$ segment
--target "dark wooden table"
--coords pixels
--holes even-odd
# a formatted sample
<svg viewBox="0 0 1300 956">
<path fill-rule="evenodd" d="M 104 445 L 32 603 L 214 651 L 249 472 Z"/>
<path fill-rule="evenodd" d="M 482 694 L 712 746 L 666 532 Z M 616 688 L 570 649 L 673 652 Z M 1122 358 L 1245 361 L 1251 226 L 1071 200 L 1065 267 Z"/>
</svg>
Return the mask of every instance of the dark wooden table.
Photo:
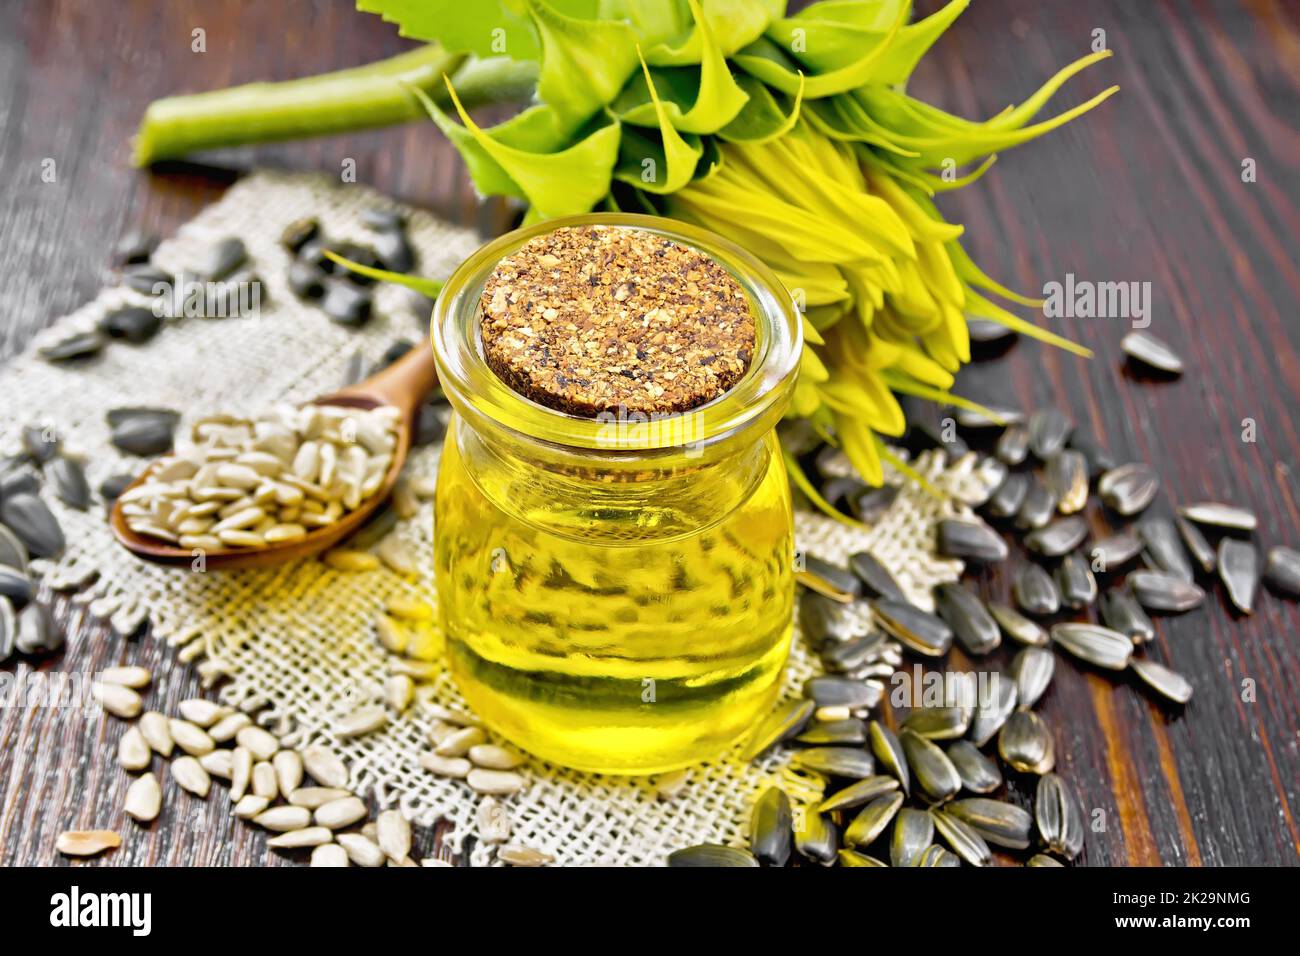
<svg viewBox="0 0 1300 956">
<path fill-rule="evenodd" d="M 1299 236 L 1300 209 L 1300 3 L 1008 2 L 975 3 L 929 56 L 913 81 L 913 93 L 964 115 L 989 115 L 1028 93 L 1062 64 L 1087 51 L 1098 27 L 1117 56 L 1068 88 L 1063 104 L 1117 82 L 1123 92 L 1086 119 L 1001 159 L 981 184 L 942 200 L 947 215 L 968 225 L 968 248 L 987 271 L 1014 287 L 1036 292 L 1048 280 L 1149 281 L 1153 298 L 1151 331 L 1179 350 L 1189 368 L 1176 382 L 1136 375 L 1120 361 L 1124 319 L 1063 319 L 1054 328 L 1096 350 L 1091 362 L 1025 341 L 963 373 L 959 386 L 974 398 L 1026 408 L 1052 402 L 1068 410 L 1122 460 L 1151 461 L 1165 480 L 1155 512 L 1169 514 L 1172 503 L 1212 497 L 1250 505 L 1261 517 L 1260 543 L 1300 545 L 1300 506 L 1294 469 L 1300 401 Z M 0 351 L 12 356 L 43 324 L 85 302 L 102 282 L 113 241 L 135 226 L 168 233 L 222 193 L 237 170 L 259 164 L 318 171 L 355 158 L 359 180 L 460 222 L 498 228 L 499 210 L 480 210 L 453 150 L 429 124 L 220 155 L 211 164 L 142 172 L 129 167 L 129 137 L 146 103 L 160 95 L 356 65 L 406 48 L 391 28 L 342 1 L 120 0 L 110 6 L 88 0 L 0 0 Z M 1300 791 L 1298 607 L 1265 592 L 1248 619 L 1230 614 L 1217 591 L 1201 610 L 1160 621 L 1152 653 L 1192 678 L 1197 694 L 1184 712 L 1162 709 L 1132 683 L 1062 665 L 1041 711 L 1056 732 L 1060 768 L 1081 787 L 1086 808 L 1104 810 L 1105 832 L 1091 834 L 1082 861 L 1089 864 L 1296 864 L 1300 847 L 1295 811 Z M 9 707 L 0 712 L 0 864 L 59 863 L 53 839 L 63 829 L 114 824 L 128 779 L 112 758 L 122 723 L 51 710 Z M 227 800 L 171 800 L 159 823 L 102 860 L 106 864 L 257 864 L 285 862 L 265 850 L 263 835 L 231 818 Z M 152 703 L 166 710 L 199 691 L 193 672 L 150 638 L 130 644 L 83 623 L 60 603 L 70 647 L 45 669 L 91 672 L 117 662 L 141 663 L 155 671 Z M 979 583 L 985 593 L 1006 596 L 1007 582 L 995 576 Z M 207 52 L 191 52 L 191 30 L 206 30 Z M 1255 160 L 1257 181 L 1241 181 L 1245 158 Z M 45 159 L 55 160 L 56 183 L 41 181 Z M 1240 440 L 1246 418 L 1256 422 L 1256 442 Z"/>
</svg>

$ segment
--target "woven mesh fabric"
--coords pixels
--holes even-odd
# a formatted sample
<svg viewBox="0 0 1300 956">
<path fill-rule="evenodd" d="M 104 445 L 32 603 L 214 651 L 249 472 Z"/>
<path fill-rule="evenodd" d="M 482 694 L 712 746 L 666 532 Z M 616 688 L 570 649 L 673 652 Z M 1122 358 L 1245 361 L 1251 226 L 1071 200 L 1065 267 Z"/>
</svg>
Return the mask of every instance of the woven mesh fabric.
<svg viewBox="0 0 1300 956">
<path fill-rule="evenodd" d="M 429 748 L 430 705 L 464 706 L 446 673 L 419 688 L 415 706 L 381 732 L 341 743 L 330 732 L 336 718 L 377 695 L 388 672 L 387 654 L 375 641 L 372 621 L 388 596 L 402 594 L 432 601 L 432 504 L 398 527 L 426 570 L 414 580 L 384 570 L 360 574 L 334 571 L 315 560 L 267 570 L 219 574 L 162 568 L 139 562 L 113 542 L 99 501 L 84 513 L 66 508 L 45 494 L 68 534 L 69 550 L 57 561 L 32 565 L 54 588 L 82 587 L 74 600 L 124 634 L 148 617 L 153 638 L 169 640 L 211 680 L 217 697 L 236 706 L 256 695 L 270 702 L 257 718 L 295 745 L 324 744 L 348 762 L 354 788 L 426 825 L 445 818 L 454 824 L 454 845 L 473 831 L 478 798 L 461 782 L 437 777 L 419 767 L 418 756 Z M 32 349 L 0 369 L 0 388 L 9 404 L 0 427 L 0 453 L 16 451 L 22 425 L 37 423 L 55 426 L 69 451 L 85 456 L 92 488 L 114 473 L 139 470 L 143 462 L 123 455 L 110 444 L 105 410 L 124 405 L 164 406 L 183 412 L 181 432 L 193 418 L 216 410 L 253 414 L 279 402 L 299 403 L 338 388 L 349 357 L 358 349 L 374 362 L 397 337 L 419 341 L 425 317 L 413 314 L 408 296 L 392 286 L 377 290 L 374 319 L 360 331 L 334 325 L 316 308 L 296 301 L 284 281 L 289 256 L 278 241 L 287 222 L 314 214 L 331 238 L 367 241 L 358 213 L 388 200 L 364 188 L 306 176 L 264 172 L 246 177 L 159 248 L 154 261 L 168 271 L 193 270 L 212 241 L 231 235 L 242 237 L 269 293 L 257 317 L 170 320 L 159 336 L 143 347 L 116 343 L 84 367 L 62 368 L 35 357 L 35 346 L 92 325 L 111 307 L 144 300 L 122 287 L 110 288 L 42 334 Z M 704 842 L 742 841 L 751 801 L 764 783 L 779 777 L 796 798 L 817 784 L 795 777 L 778 753 L 749 764 L 725 758 L 694 768 L 682 793 L 670 801 L 657 800 L 652 781 L 598 776 L 533 762 L 525 767 L 529 788 L 505 801 L 514 827 L 511 841 L 552 853 L 561 864 L 657 864 L 674 848 Z M 980 496 L 980 479 L 969 458 L 947 466 L 938 452 L 911 463 L 945 496 L 937 497 L 908 482 L 887 515 L 868 530 L 850 528 L 809 512 L 796 515 L 798 546 L 836 563 L 868 549 L 892 569 L 913 600 L 929 608 L 932 585 L 959 577 L 961 564 L 933 556 L 934 524 Z M 477 243 L 474 235 L 415 210 L 405 210 L 423 275 L 447 275 Z M 796 635 L 784 690 L 789 697 L 820 667 Z M 417 449 L 407 468 L 410 474 L 435 475 L 439 449 Z M 477 840 L 469 854 L 474 865 L 493 862 L 493 847 Z"/>
</svg>

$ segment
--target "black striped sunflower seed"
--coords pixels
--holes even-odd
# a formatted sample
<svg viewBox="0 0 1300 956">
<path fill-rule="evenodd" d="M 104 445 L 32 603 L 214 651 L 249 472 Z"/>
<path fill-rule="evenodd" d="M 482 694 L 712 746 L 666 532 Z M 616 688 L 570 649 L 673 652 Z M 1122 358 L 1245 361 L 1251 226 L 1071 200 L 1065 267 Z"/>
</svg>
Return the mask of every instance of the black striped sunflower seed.
<svg viewBox="0 0 1300 956">
<path fill-rule="evenodd" d="M 824 798 L 817 808 L 818 812 L 824 813 L 840 809 L 858 807 L 884 794 L 899 788 L 899 781 L 893 777 L 881 775 L 874 775 L 857 781 L 839 790 Z"/>
<path fill-rule="evenodd" d="M 998 753 L 1004 762 L 1020 773 L 1043 774 L 1050 772 L 1055 767 L 1055 746 L 1052 734 L 1040 717 L 1031 711 L 1017 711 L 1010 716 L 998 734 Z"/>
<path fill-rule="evenodd" d="M 761 865 L 755 856 L 745 849 L 714 844 L 702 844 L 677 850 L 667 856 L 667 866 L 676 868 L 699 867 L 757 867 Z"/>
<path fill-rule="evenodd" d="M 913 776 L 923 797 L 932 803 L 941 803 L 956 795 L 961 787 L 961 779 L 955 767 L 937 744 L 905 728 L 900 731 L 899 738 Z"/>
<path fill-rule="evenodd" d="M 856 745 L 865 743 L 867 739 L 867 731 L 865 722 L 858 718 L 851 718 L 827 721 L 813 721 L 799 734 L 794 739 L 800 743 L 814 745 Z"/>
<path fill-rule="evenodd" d="M 1036 478 L 1032 478 L 1027 493 L 1013 522 L 1016 528 L 1027 531 L 1045 527 L 1056 512 L 1057 502 L 1055 495 L 1047 486 Z"/>
<path fill-rule="evenodd" d="M 935 596 L 937 609 L 967 653 L 975 656 L 988 654 L 1000 645 L 1001 637 L 998 626 L 980 599 L 971 591 L 959 583 L 949 582 L 935 587 Z"/>
<path fill-rule="evenodd" d="M 794 846 L 797 853 L 806 859 L 826 866 L 835 860 L 839 844 L 838 829 L 832 821 L 822 814 L 806 808 L 799 815 L 798 826 L 794 832 Z"/>
<path fill-rule="evenodd" d="M 1118 671 L 1126 668 L 1132 658 L 1133 642 L 1128 636 L 1108 628 L 1088 623 L 1068 622 L 1053 625 L 1050 632 L 1053 641 L 1077 658 L 1101 668 Z"/>
<path fill-rule="evenodd" d="M 953 518 L 941 520 L 937 530 L 937 550 L 944 556 L 979 562 L 995 562 L 1004 560 L 1009 552 L 1007 544 L 996 531 L 980 522 Z"/>
<path fill-rule="evenodd" d="M 1028 432 L 1026 428 L 1020 425 L 1012 425 L 1007 428 L 999 438 L 995 446 L 995 454 L 998 459 L 1009 466 L 1016 466 L 1022 464 L 1027 457 L 1029 442 Z"/>
<path fill-rule="evenodd" d="M 1098 483 L 1098 491 L 1105 505 L 1121 516 L 1131 516 L 1143 510 L 1152 502 L 1159 488 L 1159 480 L 1154 471 L 1145 463 L 1130 463 L 1111 469 L 1102 475 Z"/>
<path fill-rule="evenodd" d="M 993 694 L 991 699 L 981 701 L 981 706 L 975 709 L 968 737 L 976 747 L 983 747 L 995 736 L 1015 709 L 1018 697 L 1015 681 L 1006 675 L 996 674 L 996 679 L 993 683 Z"/>
<path fill-rule="evenodd" d="M 904 802 L 904 795 L 900 792 L 894 791 L 877 797 L 867 803 L 851 822 L 844 833 L 844 842 L 853 847 L 864 847 L 873 843 L 888 826 Z"/>
<path fill-rule="evenodd" d="M 898 486 L 883 485 L 878 488 L 867 487 L 860 492 L 848 495 L 847 500 L 850 513 L 856 520 L 869 525 L 876 523 L 892 506 L 899 492 Z"/>
<path fill-rule="evenodd" d="M 1054 673 L 1055 655 L 1051 650 L 1040 647 L 1026 647 L 1019 652 L 1011 663 L 1010 672 L 1016 683 L 1018 706 L 1023 709 L 1029 709 L 1035 706 L 1050 685 Z"/>
<path fill-rule="evenodd" d="M 987 798 L 977 797 L 952 801 L 945 807 L 945 811 L 967 824 L 989 843 L 1012 849 L 1026 849 L 1029 845 L 1033 820 L 1029 813 L 1014 804 Z"/>
<path fill-rule="evenodd" d="M 1045 462 L 1062 449 L 1073 431 L 1073 422 L 1058 408 L 1048 407 L 1034 412 L 1028 421 L 1029 446 L 1034 455 Z"/>
<path fill-rule="evenodd" d="M 1217 569 L 1217 554 L 1198 527 L 1181 515 L 1175 519 L 1175 526 L 1188 552 L 1204 573 L 1211 574 Z"/>
<path fill-rule="evenodd" d="M 1028 614 L 1038 616 L 1048 616 L 1059 612 L 1061 601 L 1056 585 L 1046 571 L 1038 565 L 1031 562 L 1023 565 L 1016 572 L 1012 585 L 1013 596 L 1018 606 Z"/>
<path fill-rule="evenodd" d="M 946 754 L 957 770 L 964 789 L 972 793 L 983 794 L 993 792 L 1003 784 L 1003 778 L 995 762 L 988 758 L 973 744 L 967 740 L 957 740 L 948 745 Z"/>
<path fill-rule="evenodd" d="M 8 597 L 0 592 L 0 664 L 4 664 L 12 656 L 16 649 L 17 629 L 17 616 Z"/>
<path fill-rule="evenodd" d="M 1134 658 L 1130 665 L 1133 671 L 1151 688 L 1168 699 L 1180 704 L 1186 704 L 1192 696 L 1193 687 L 1185 677 L 1158 663 L 1148 659 Z"/>
<path fill-rule="evenodd" d="M 69 458 L 60 456 L 45 469 L 55 493 L 64 503 L 78 510 L 85 510 L 90 502 L 91 493 L 84 471 L 79 463 Z"/>
<path fill-rule="evenodd" d="M 1046 483 L 1056 496 L 1058 501 L 1057 508 L 1061 514 L 1074 514 L 1083 509 L 1087 502 L 1089 489 L 1088 467 L 1084 456 L 1078 451 L 1066 449 L 1055 454 L 1047 462 L 1043 473 Z"/>
<path fill-rule="evenodd" d="M 849 568 L 861 583 L 864 596 L 871 598 L 884 598 L 905 602 L 907 598 L 899 585 L 887 568 L 870 553 L 864 551 L 852 555 L 849 560 Z"/>
<path fill-rule="evenodd" d="M 854 597 L 860 596 L 862 592 L 862 583 L 851 571 L 811 554 L 805 554 L 804 559 L 804 572 L 830 585 L 834 591 Z"/>
<path fill-rule="evenodd" d="M 1042 868 L 1061 868 L 1065 865 L 1046 854 L 1034 854 L 1025 864 L 1026 867 Z"/>
<path fill-rule="evenodd" d="M 1182 507 L 1178 510 L 1182 516 L 1199 524 L 1215 527 L 1226 531 L 1247 532 L 1256 530 L 1258 522 L 1255 514 L 1246 508 L 1217 502 L 1201 502 Z"/>
<path fill-rule="evenodd" d="M 837 854 L 838 864 L 842 867 L 886 867 L 889 865 L 874 857 L 854 850 L 841 848 Z"/>
<path fill-rule="evenodd" d="M 1120 588 L 1115 588 L 1101 594 L 1099 609 L 1102 622 L 1108 627 L 1128 637 L 1135 643 L 1146 643 L 1154 638 L 1154 625 L 1131 592 Z"/>
<path fill-rule="evenodd" d="M 881 651 L 886 643 L 884 636 L 877 632 L 873 632 L 841 642 L 826 642 L 820 649 L 819 656 L 827 670 L 837 673 L 845 673 L 853 671 L 878 659 Z"/>
<path fill-rule="evenodd" d="M 27 569 L 27 561 L 28 553 L 26 547 L 13 532 L 4 525 L 0 523 L 0 566 L 5 566 L 17 569 L 25 573 Z"/>
<path fill-rule="evenodd" d="M 938 617 L 927 613 L 908 603 L 885 599 L 879 599 L 871 603 L 872 608 L 886 632 L 914 652 L 924 656 L 940 657 L 947 653 L 953 640 L 953 633 L 948 624 Z"/>
<path fill-rule="evenodd" d="M 847 641 L 865 634 L 866 628 L 846 605 L 806 588 L 799 596 L 799 621 L 802 633 L 814 649 L 819 649 L 830 643 Z"/>
<path fill-rule="evenodd" d="M 25 491 L 7 493 L 0 501 L 0 520 L 24 545 L 31 556 L 41 558 L 54 558 L 63 552 L 66 543 L 62 528 L 54 515 L 43 501 L 35 494 Z"/>
<path fill-rule="evenodd" d="M 1137 557 L 1142 549 L 1142 543 L 1136 536 L 1125 532 L 1120 532 L 1095 542 L 1088 550 L 1094 568 L 1100 573 L 1110 573 L 1116 571 Z"/>
<path fill-rule="evenodd" d="M 742 760 L 750 760 L 764 752 L 775 744 L 789 739 L 801 732 L 811 719 L 816 707 L 812 700 L 804 699 L 797 699 L 778 706 L 759 726 L 746 744 L 742 752 Z"/>
<path fill-rule="evenodd" d="M 1300 598 L 1300 552 L 1283 546 L 1275 546 L 1268 551 L 1265 573 L 1265 580 L 1274 591 L 1291 598 Z"/>
<path fill-rule="evenodd" d="M 1046 631 L 1037 623 L 1009 606 L 998 603 L 989 603 L 988 608 L 990 613 L 1005 634 L 1010 638 L 1020 644 L 1030 646 L 1045 646 L 1049 639 Z"/>
<path fill-rule="evenodd" d="M 1161 518 L 1146 520 L 1137 526 L 1137 532 L 1145 547 L 1145 554 L 1155 569 L 1169 573 L 1186 582 L 1193 582 L 1193 569 L 1172 522 Z"/>
<path fill-rule="evenodd" d="M 11 604 L 13 609 L 20 610 L 27 605 L 36 593 L 36 586 L 24 569 L 12 566 L 0 564 L 0 598 L 4 599 Z"/>
<path fill-rule="evenodd" d="M 803 688 L 804 696 L 813 699 L 818 707 L 843 706 L 853 709 L 870 708 L 879 702 L 879 691 L 859 679 L 830 675 L 819 675 L 806 680 Z"/>
<path fill-rule="evenodd" d="M 988 844 L 976 830 L 962 820 L 940 809 L 931 809 L 931 813 L 936 831 L 952 851 L 972 866 L 981 867 L 986 865 L 991 861 L 992 855 Z"/>
<path fill-rule="evenodd" d="M 900 743 L 893 731 L 878 721 L 872 721 L 868 727 L 871 750 L 882 768 L 894 776 L 904 794 L 910 794 L 910 774 L 907 760 Z"/>
<path fill-rule="evenodd" d="M 750 851 L 760 862 L 777 867 L 785 866 L 791 854 L 793 839 L 793 818 L 788 794 L 776 787 L 770 787 L 764 791 L 755 804 L 751 815 L 750 834 Z"/>
<path fill-rule="evenodd" d="M 901 729 L 906 730 L 925 738 L 933 740 L 949 740 L 959 738 L 964 735 L 969 727 L 972 715 L 972 709 L 960 706 L 941 706 L 939 707 L 919 707 L 912 710 L 902 724 Z"/>
<path fill-rule="evenodd" d="M 820 774 L 827 777 L 855 780 L 863 779 L 875 775 L 875 761 L 871 754 L 864 749 L 852 747 L 827 746 L 810 748 L 795 751 L 791 757 L 791 766 Z"/>
<path fill-rule="evenodd" d="M 924 849 L 915 859 L 913 865 L 917 867 L 936 868 L 934 867 L 951 868 L 960 867 L 961 863 L 959 858 L 955 854 L 936 844 L 932 844 Z"/>
<path fill-rule="evenodd" d="M 1026 535 L 1023 540 L 1025 547 L 1036 553 L 1049 558 L 1059 557 L 1077 548 L 1087 536 L 1088 532 L 1087 524 L 1082 518 L 1075 516 L 1061 518 Z"/>
<path fill-rule="evenodd" d="M 1182 613 L 1200 606 L 1205 596 L 1201 588 L 1179 576 L 1160 571 L 1144 571 L 1133 571 L 1128 577 L 1128 582 L 1133 594 L 1145 610 L 1167 613 Z"/>
<path fill-rule="evenodd" d="M 1010 519 L 1015 515 L 1023 503 L 1029 487 L 1029 480 L 1024 474 L 1014 473 L 1008 475 L 989 498 L 985 505 L 985 510 L 990 517 L 997 519 Z"/>
<path fill-rule="evenodd" d="M 1144 331 L 1132 331 L 1121 338 L 1121 348 L 1128 357 L 1151 369 L 1170 375 L 1177 376 L 1183 372 L 1183 363 L 1173 350 L 1159 339 Z"/>
<path fill-rule="evenodd" d="M 1048 773 L 1040 777 L 1036 790 L 1034 805 L 1037 828 L 1041 838 L 1048 849 L 1068 860 L 1073 860 L 1082 852 L 1085 835 L 1085 821 L 1083 807 L 1075 791 L 1059 775 Z"/>
<path fill-rule="evenodd" d="M 1076 610 L 1089 606 L 1095 601 L 1097 594 L 1097 583 L 1085 558 L 1077 551 L 1066 555 L 1056 567 L 1055 578 L 1062 602 L 1066 607 Z"/>
<path fill-rule="evenodd" d="M 1225 537 L 1220 540 L 1217 557 L 1219 574 L 1230 600 L 1244 614 L 1251 614 L 1259 580 L 1259 557 L 1257 549 L 1250 542 L 1230 537 Z"/>
<path fill-rule="evenodd" d="M 933 840 L 934 832 L 934 820 L 927 811 L 911 808 L 902 808 L 896 816 L 890 846 L 890 862 L 893 867 L 912 866 Z"/>
</svg>

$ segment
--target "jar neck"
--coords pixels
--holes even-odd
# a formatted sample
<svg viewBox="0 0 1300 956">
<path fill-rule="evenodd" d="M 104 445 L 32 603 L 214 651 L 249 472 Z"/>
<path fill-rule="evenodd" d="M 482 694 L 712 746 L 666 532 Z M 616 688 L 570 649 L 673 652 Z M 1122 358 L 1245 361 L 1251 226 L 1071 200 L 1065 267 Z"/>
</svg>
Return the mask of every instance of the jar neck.
<svg viewBox="0 0 1300 956">
<path fill-rule="evenodd" d="M 638 454 L 580 452 L 538 441 L 499 429 L 477 429 L 457 413 L 448 434 L 470 479 L 493 506 L 516 520 L 550 534 L 614 544 L 621 542 L 643 544 L 696 534 L 721 521 L 749 498 L 766 474 L 775 450 L 773 430 L 748 430 L 725 441 Z"/>
</svg>

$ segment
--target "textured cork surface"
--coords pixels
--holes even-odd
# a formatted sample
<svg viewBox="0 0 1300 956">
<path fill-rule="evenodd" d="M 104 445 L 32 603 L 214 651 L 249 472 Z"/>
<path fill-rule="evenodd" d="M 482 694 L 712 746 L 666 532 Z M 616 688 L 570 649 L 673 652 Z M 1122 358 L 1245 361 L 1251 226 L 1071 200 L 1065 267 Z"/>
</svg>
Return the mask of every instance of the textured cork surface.
<svg viewBox="0 0 1300 956">
<path fill-rule="evenodd" d="M 695 408 L 721 395 L 746 373 L 754 350 L 755 325 L 748 298 L 732 275 L 708 255 L 648 231 L 623 227 L 582 226 L 561 228 L 534 238 L 499 263 L 485 284 L 481 302 L 481 331 L 486 362 L 509 387 L 541 404 L 576 415 L 592 417 L 603 412 L 673 413 Z"/>
</svg>

